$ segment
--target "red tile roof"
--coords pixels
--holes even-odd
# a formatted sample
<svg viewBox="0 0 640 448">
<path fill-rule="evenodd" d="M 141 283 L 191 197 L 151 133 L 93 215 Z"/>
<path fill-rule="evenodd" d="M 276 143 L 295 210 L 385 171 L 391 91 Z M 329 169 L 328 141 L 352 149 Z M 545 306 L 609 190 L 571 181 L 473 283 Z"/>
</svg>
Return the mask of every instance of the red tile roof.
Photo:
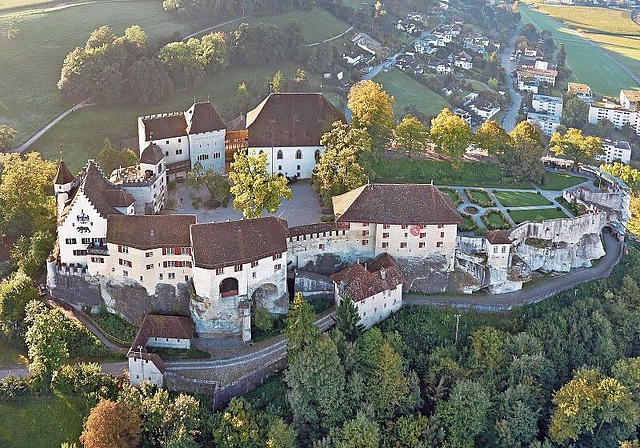
<svg viewBox="0 0 640 448">
<path fill-rule="evenodd" d="M 187 123 L 187 134 L 196 134 L 226 129 L 226 126 L 218 114 L 209 102 L 200 102 L 194 104 L 185 112 L 185 116 Z"/>
<path fill-rule="evenodd" d="M 106 236 L 107 242 L 128 246 L 142 250 L 146 250 L 163 247 L 187 247 L 191 246 L 190 235 L 190 226 L 196 223 L 196 217 L 192 215 L 109 215 L 107 219 L 107 232 Z"/>
<path fill-rule="evenodd" d="M 149 338 L 191 339 L 195 331 L 195 325 L 189 316 L 168 316 L 147 314 L 144 319 L 134 340 L 128 353 L 136 352 L 140 353 L 140 346 L 143 350 L 147 345 Z"/>
<path fill-rule="evenodd" d="M 191 225 L 191 237 L 194 263 L 197 268 L 214 269 L 256 261 L 260 259 L 287 251 L 286 239 L 288 234 L 288 227 L 286 221 L 272 216 L 254 219 Z"/>
<path fill-rule="evenodd" d="M 366 262 L 364 268 L 359 262 L 331 276 L 332 280 L 340 287 L 342 296 L 349 295 L 354 302 L 358 302 L 375 295 L 381 292 L 394 289 L 403 282 L 403 276 L 400 270 L 391 256 L 385 253 L 376 259 L 370 262 Z"/>
<path fill-rule="evenodd" d="M 140 163 L 156 165 L 164 158 L 164 154 L 161 149 L 158 145 L 154 143 L 150 143 L 143 151 L 140 157 Z"/>
<path fill-rule="evenodd" d="M 183 112 L 151 118 L 144 118 L 143 121 L 145 132 L 145 141 L 159 140 L 184 136 L 188 135 L 186 133 L 187 125 L 184 114 Z"/>
<path fill-rule="evenodd" d="M 500 230 L 489 231 L 486 235 L 486 238 L 489 243 L 494 245 L 499 244 L 507 244 L 511 245 L 512 241 L 504 231 Z"/>
<path fill-rule="evenodd" d="M 166 371 L 166 365 L 159 355 L 154 353 L 150 353 L 137 351 L 130 351 L 126 356 L 130 358 L 141 359 L 148 361 L 151 361 L 158 369 L 163 375 Z"/>
<path fill-rule="evenodd" d="M 321 93 L 275 93 L 270 95 L 259 105 L 246 115 L 246 123 L 248 134 L 249 147 L 268 147 L 319 146 L 322 135 L 330 130 L 334 121 L 345 121 L 344 113 L 327 101 Z"/>
<path fill-rule="evenodd" d="M 337 222 L 364 222 L 394 224 L 461 224 L 462 220 L 458 212 L 448 196 L 440 192 L 435 186 L 427 184 L 368 184 L 343 194 L 332 198 L 335 217 Z"/>
</svg>

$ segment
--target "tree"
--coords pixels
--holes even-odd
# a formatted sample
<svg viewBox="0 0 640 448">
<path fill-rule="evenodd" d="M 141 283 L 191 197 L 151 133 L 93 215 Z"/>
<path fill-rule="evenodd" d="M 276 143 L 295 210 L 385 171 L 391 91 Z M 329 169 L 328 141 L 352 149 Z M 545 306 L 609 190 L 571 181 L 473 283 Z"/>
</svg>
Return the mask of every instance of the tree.
<svg viewBox="0 0 640 448">
<path fill-rule="evenodd" d="M 379 447 L 380 439 L 380 430 L 377 423 L 369 418 L 364 412 L 358 412 L 355 419 L 350 420 L 346 422 L 340 432 L 339 440 L 335 444 L 335 448 L 375 448 Z"/>
<path fill-rule="evenodd" d="M 358 339 L 364 330 L 364 326 L 360 322 L 360 318 L 358 311 L 351 298 L 347 293 L 345 295 L 341 303 L 336 307 L 336 311 L 333 319 L 336 325 L 336 328 L 343 334 L 347 341 L 354 342 Z"/>
<path fill-rule="evenodd" d="M 13 338 L 18 336 L 26 314 L 26 307 L 29 302 L 38 298 L 38 292 L 34 286 L 33 280 L 28 277 L 25 273 L 19 271 L 0 281 L 0 328 L 6 337 Z"/>
<path fill-rule="evenodd" d="M 23 156 L 17 153 L 0 154 L 0 232 L 10 236 L 29 235 L 38 230 L 54 231 L 56 214 L 55 201 L 52 193 L 53 181 L 56 171 L 56 167 L 54 163 L 42 159 L 38 153 L 30 152 Z"/>
<path fill-rule="evenodd" d="M 156 58 L 150 58 L 144 57 L 134 62 L 129 71 L 128 81 L 128 88 L 138 104 L 152 104 L 165 100 L 173 95 L 175 91 L 175 86 L 160 60 Z"/>
<path fill-rule="evenodd" d="M 287 354 L 288 358 L 293 355 L 303 347 L 314 341 L 319 336 L 319 330 L 315 323 L 315 315 L 309 302 L 304 299 L 301 292 L 297 292 L 287 314 L 285 334 L 287 339 Z"/>
<path fill-rule="evenodd" d="M 430 135 L 431 139 L 435 144 L 438 151 L 452 158 L 458 158 L 463 156 L 467 148 L 471 142 L 471 129 L 469 124 L 463 119 L 455 114 L 450 109 L 445 108 L 431 122 Z"/>
<path fill-rule="evenodd" d="M 247 86 L 243 81 L 238 86 L 235 97 L 234 101 L 237 111 L 241 114 L 245 114 L 248 110 L 250 102 L 250 97 Z"/>
<path fill-rule="evenodd" d="M 501 158 L 501 162 L 507 175 L 520 179 L 525 179 L 537 183 L 543 182 L 546 171 L 543 163 L 541 159 L 544 153 L 544 148 L 542 144 L 540 131 L 528 122 L 524 121 L 519 123 L 510 133 L 511 145 Z"/>
<path fill-rule="evenodd" d="M 40 383 L 45 388 L 49 387 L 52 374 L 69 355 L 67 344 L 67 338 L 68 332 L 66 327 L 59 323 L 64 320 L 64 314 L 58 309 L 49 309 L 40 302 L 33 300 L 26 305 L 26 320 L 28 324 L 28 329 L 25 335 L 25 340 L 28 350 L 28 355 L 30 360 L 29 369 L 31 373 Z"/>
<path fill-rule="evenodd" d="M 562 119 L 561 123 L 568 128 L 573 128 L 582 129 L 587 124 L 589 109 L 589 105 L 583 101 L 574 94 L 564 94 L 564 102 L 563 106 Z"/>
<path fill-rule="evenodd" d="M 368 380 L 367 385 L 367 400 L 373 407 L 375 413 L 379 420 L 385 420 L 391 418 L 395 412 L 403 403 L 408 397 L 410 390 L 409 378 L 404 372 L 402 359 L 388 341 L 382 344 L 378 355 L 378 359 Z"/>
<path fill-rule="evenodd" d="M 0 152 L 10 149 L 13 144 L 16 135 L 16 131 L 12 128 L 6 125 L 0 125 Z"/>
<path fill-rule="evenodd" d="M 638 404 L 634 402 L 630 390 L 614 378 L 607 377 L 596 369 L 581 369 L 576 372 L 572 380 L 563 386 L 553 397 L 553 403 L 555 407 L 551 416 L 549 432 L 552 441 L 559 443 L 564 443 L 569 440 L 577 441 L 580 436 L 588 433 L 597 439 L 605 423 L 610 424 L 617 423 L 626 427 L 629 435 L 633 432 L 639 415 Z"/>
<path fill-rule="evenodd" d="M 158 55 L 159 59 L 164 66 L 171 80 L 178 90 L 184 89 L 196 81 L 203 79 L 205 65 L 200 50 L 200 40 L 192 38 L 185 42 L 171 42 L 162 47 Z"/>
<path fill-rule="evenodd" d="M 510 143 L 510 137 L 503 127 L 495 121 L 491 120 L 487 120 L 478 128 L 473 137 L 473 141 L 478 147 L 487 151 L 489 155 L 500 157 L 507 151 Z"/>
<path fill-rule="evenodd" d="M 348 107 L 352 114 L 352 126 L 358 128 L 366 130 L 371 138 L 371 142 L 372 148 L 376 154 L 381 155 L 385 148 L 394 126 L 394 98 L 384 91 L 382 85 L 369 80 L 365 81 L 361 81 L 352 86 L 348 94 Z"/>
<path fill-rule="evenodd" d="M 270 84 L 272 91 L 276 93 L 285 91 L 286 89 L 286 80 L 282 72 L 281 71 L 277 71 L 274 75 L 270 83 Z"/>
<path fill-rule="evenodd" d="M 564 67 L 566 59 L 566 54 L 563 43 L 558 44 L 558 49 L 556 57 L 557 65 L 560 67 Z"/>
<path fill-rule="evenodd" d="M 267 431 L 265 444 L 266 448 L 296 448 L 296 432 L 294 428 L 286 423 L 281 417 L 275 417 L 270 423 Z"/>
<path fill-rule="evenodd" d="M 29 237 L 22 235 L 18 238 L 11 251 L 12 258 L 16 263 L 21 271 L 26 274 L 34 280 L 37 280 L 44 266 L 46 260 L 53 248 L 55 240 L 55 235 L 51 232 L 47 230 L 39 230 Z"/>
<path fill-rule="evenodd" d="M 222 205 L 226 207 L 230 198 L 230 186 L 228 181 L 219 173 L 211 168 L 205 169 L 200 162 L 196 162 L 191 170 L 187 173 L 187 185 L 197 190 L 198 190 L 203 186 L 207 189 L 211 201 L 219 200 Z"/>
<path fill-rule="evenodd" d="M 141 435 L 141 421 L 138 415 L 122 403 L 109 400 L 101 399 L 97 405 L 91 410 L 87 419 L 84 425 L 84 429 L 80 437 L 81 442 L 85 448 L 116 448 L 129 447 L 134 448 L 140 445 Z"/>
<path fill-rule="evenodd" d="M 236 210 L 241 211 L 246 218 L 256 218 L 261 216 L 264 210 L 271 213 L 275 213 L 281 203 L 281 198 L 289 200 L 293 197 L 287 183 L 287 178 L 276 174 L 267 174 L 267 153 L 261 153 L 254 157 L 242 151 L 234 153 L 234 161 L 231 165 L 231 171 L 228 178 L 233 184 L 230 190 L 234 197 L 233 205 Z"/>
<path fill-rule="evenodd" d="M 134 152 L 127 148 L 121 149 L 115 149 L 112 145 L 110 140 L 107 136 L 104 141 L 103 148 L 98 153 L 95 160 L 107 177 L 115 170 L 122 167 L 128 167 L 136 165 L 138 161 L 138 157 Z"/>
<path fill-rule="evenodd" d="M 326 149 L 320 156 L 312 173 L 311 182 L 321 196 L 323 204 L 329 204 L 332 197 L 346 192 L 365 184 L 370 174 L 369 165 L 369 155 L 371 151 L 371 140 L 368 134 L 362 129 L 354 128 L 338 121 L 333 123 L 331 131 L 323 135 L 321 143 Z"/>
<path fill-rule="evenodd" d="M 395 134 L 396 148 L 410 156 L 413 154 L 420 153 L 424 151 L 426 147 L 429 134 L 425 126 L 417 119 L 408 113 L 403 119 L 399 125 L 395 129 Z"/>
<path fill-rule="evenodd" d="M 228 52 L 227 43 L 223 32 L 212 32 L 202 37 L 200 45 L 200 57 L 207 70 L 213 73 L 220 73 L 228 66 Z"/>
<path fill-rule="evenodd" d="M 599 137 L 584 136 L 581 130 L 570 127 L 564 135 L 557 132 L 552 135 L 550 142 L 550 149 L 558 155 L 562 155 L 567 157 L 573 161 L 576 171 L 579 163 L 588 163 L 592 162 L 596 154 L 602 153 L 602 141 Z"/>
</svg>

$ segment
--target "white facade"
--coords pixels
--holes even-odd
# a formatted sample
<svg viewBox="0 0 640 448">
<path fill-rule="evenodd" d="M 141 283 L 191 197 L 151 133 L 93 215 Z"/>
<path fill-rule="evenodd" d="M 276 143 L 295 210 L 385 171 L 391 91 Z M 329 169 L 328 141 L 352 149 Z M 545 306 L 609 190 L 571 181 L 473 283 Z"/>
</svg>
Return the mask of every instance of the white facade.
<svg viewBox="0 0 640 448">
<path fill-rule="evenodd" d="M 605 119 L 611 121 L 616 128 L 620 128 L 627 124 L 636 130 L 636 134 L 640 135 L 640 112 L 632 110 L 625 109 L 615 103 L 609 102 L 604 103 L 594 103 L 590 104 L 589 115 L 589 122 L 595 124 Z"/>
<path fill-rule="evenodd" d="M 219 130 L 217 131 L 207 132 L 188 136 L 190 156 L 192 166 L 197 162 L 201 163 L 204 169 L 211 169 L 220 173 L 225 173 L 225 142 L 226 130 Z"/>
<path fill-rule="evenodd" d="M 163 387 L 163 372 L 154 361 L 155 357 L 151 357 L 147 354 L 143 353 L 141 358 L 139 354 L 134 353 L 129 355 L 128 361 L 129 371 L 129 379 L 131 384 L 138 387 L 144 381 L 149 382 L 157 387 Z"/>
<path fill-rule="evenodd" d="M 629 164 L 631 157 L 631 148 L 628 142 L 624 141 L 617 141 L 608 139 L 604 139 L 602 146 L 603 154 L 596 156 L 597 159 L 606 163 L 609 164 L 616 162 L 620 162 L 625 164 Z"/>
<path fill-rule="evenodd" d="M 511 244 L 493 244 L 487 240 L 486 241 L 487 265 L 492 267 L 501 268 L 508 268 L 510 264 L 511 254 L 510 252 Z"/>
<path fill-rule="evenodd" d="M 269 147 L 249 148 L 249 154 L 255 156 L 261 153 L 267 153 L 267 171 L 271 173 L 276 173 L 291 177 L 297 176 L 297 178 L 304 179 L 310 178 L 317 159 L 324 150 L 324 146 L 303 146 L 299 147 Z"/>
<path fill-rule="evenodd" d="M 393 290 L 386 290 L 364 299 L 353 302 L 356 308 L 360 317 L 360 323 L 367 329 L 387 318 L 390 314 L 399 310 L 402 306 L 402 284 L 398 284 Z M 340 292 L 340 286 L 334 283 L 335 302 L 337 307 L 342 302 L 343 298 Z"/>
<path fill-rule="evenodd" d="M 537 94 L 533 94 L 532 105 L 533 109 L 537 112 L 549 114 L 549 115 L 562 116 L 563 105 L 563 101 L 561 97 L 556 97 Z"/>
<path fill-rule="evenodd" d="M 559 125 L 561 120 L 559 116 L 549 115 L 534 113 L 527 113 L 527 121 L 531 124 L 539 128 L 543 134 L 543 135 L 550 136 L 554 133 Z"/>
</svg>

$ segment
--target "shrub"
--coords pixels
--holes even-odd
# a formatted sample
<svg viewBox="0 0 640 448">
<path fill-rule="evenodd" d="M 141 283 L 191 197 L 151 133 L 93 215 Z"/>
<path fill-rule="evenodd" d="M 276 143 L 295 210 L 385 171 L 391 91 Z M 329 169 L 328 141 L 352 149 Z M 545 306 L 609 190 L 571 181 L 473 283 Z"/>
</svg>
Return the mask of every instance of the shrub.
<svg viewBox="0 0 640 448">
<path fill-rule="evenodd" d="M 31 393 L 30 382 L 28 378 L 20 378 L 10 375 L 0 380 L 0 397 L 7 397 L 12 398 L 18 396 L 26 395 Z"/>
<path fill-rule="evenodd" d="M 115 399 L 117 396 L 117 378 L 102 374 L 101 368 L 95 363 L 79 363 L 74 365 L 64 365 L 53 374 L 52 381 L 52 389 L 59 394 L 69 396 L 81 396 L 89 400 L 96 400 L 101 397 Z"/>
<path fill-rule="evenodd" d="M 273 319 L 270 313 L 264 308 L 260 307 L 256 309 L 254 318 L 255 328 L 263 332 L 269 332 L 273 329 L 274 325 Z"/>
</svg>

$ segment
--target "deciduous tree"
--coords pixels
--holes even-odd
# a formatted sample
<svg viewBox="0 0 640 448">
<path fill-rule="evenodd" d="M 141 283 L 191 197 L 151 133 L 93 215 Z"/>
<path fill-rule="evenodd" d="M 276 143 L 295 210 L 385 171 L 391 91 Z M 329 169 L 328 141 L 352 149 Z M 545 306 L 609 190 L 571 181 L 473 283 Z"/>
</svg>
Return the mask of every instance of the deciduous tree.
<svg viewBox="0 0 640 448">
<path fill-rule="evenodd" d="M 236 210 L 241 211 L 246 218 L 256 218 L 261 216 L 264 211 L 275 213 L 281 203 L 281 198 L 289 200 L 293 197 L 288 185 L 286 177 L 275 174 L 268 174 L 267 169 L 267 153 L 261 153 L 254 157 L 242 151 L 234 153 L 234 161 L 231 165 L 231 171 L 228 176 L 233 185 L 230 190 L 234 197 L 233 205 Z"/>
<path fill-rule="evenodd" d="M 472 135 L 470 125 L 463 119 L 455 114 L 446 107 L 440 114 L 431 121 L 430 136 L 431 140 L 435 143 L 437 150 L 441 153 L 455 159 L 463 156 L 467 147 L 471 142 Z"/>
<path fill-rule="evenodd" d="M 561 123 L 568 128 L 573 128 L 582 129 L 587 124 L 589 109 L 589 105 L 580 99 L 574 94 L 569 93 L 564 95 L 562 118 Z"/>
<path fill-rule="evenodd" d="M 129 447 L 134 448 L 140 446 L 141 436 L 141 421 L 138 415 L 122 403 L 109 400 L 102 399 L 90 412 L 81 435 L 80 440 L 85 448 L 116 448 Z"/>
<path fill-rule="evenodd" d="M 503 127 L 495 121 L 491 120 L 487 120 L 478 128 L 473 137 L 473 141 L 479 148 L 483 149 L 493 156 L 500 157 L 507 151 L 510 143 L 510 137 Z"/>
<path fill-rule="evenodd" d="M 187 184 L 198 191 L 201 187 L 205 187 L 210 196 L 210 200 L 217 200 L 226 208 L 230 198 L 230 186 L 228 180 L 224 178 L 221 174 L 211 168 L 205 169 L 200 162 L 196 162 L 191 170 L 187 173 Z"/>
<path fill-rule="evenodd" d="M 22 272 L 18 271 L 0 282 L 0 327 L 5 336 L 12 338 L 17 337 L 23 324 L 26 313 L 25 308 L 30 301 L 38 298 L 38 291 L 36 290 L 32 279 Z"/>
<path fill-rule="evenodd" d="M 0 151 L 4 151 L 11 148 L 13 144 L 16 135 L 16 131 L 12 128 L 6 125 L 0 125 Z"/>
<path fill-rule="evenodd" d="M 136 165 L 138 161 L 138 156 L 128 148 L 116 149 L 112 146 L 110 139 L 107 136 L 104 141 L 103 147 L 98 153 L 95 160 L 102 170 L 105 176 L 109 177 L 114 170 L 123 167 L 128 167 Z"/>
<path fill-rule="evenodd" d="M 346 422 L 340 432 L 339 440 L 335 444 L 336 448 L 375 448 L 379 447 L 380 441 L 380 429 L 377 423 L 371 419 L 363 412 L 358 412 L 355 419 L 350 420 Z"/>
<path fill-rule="evenodd" d="M 602 152 L 602 141 L 599 137 L 584 136 L 581 130 L 570 127 L 564 135 L 556 132 L 552 135 L 550 142 L 550 149 L 557 154 L 565 156 L 574 162 L 574 169 L 577 169 L 579 163 L 588 163 L 592 162 L 595 156 Z"/>
<path fill-rule="evenodd" d="M 542 144 L 540 131 L 528 122 L 524 121 L 519 123 L 510 133 L 511 141 L 511 145 L 501 158 L 501 162 L 507 175 L 520 179 L 530 180 L 539 184 L 543 181 L 546 172 L 541 158 L 544 153 L 544 148 Z"/>
<path fill-rule="evenodd" d="M 413 154 L 421 153 L 426 149 L 429 133 L 425 126 L 416 118 L 409 114 L 395 127 L 395 134 L 396 148 L 399 150 L 404 152 L 410 156 Z"/>
<path fill-rule="evenodd" d="M 352 86 L 348 94 L 348 107 L 352 114 L 352 126 L 366 130 L 371 138 L 372 148 L 376 154 L 381 155 L 386 146 L 394 126 L 394 98 L 385 92 L 380 84 L 368 80 L 366 81 L 361 81 Z"/>
</svg>

